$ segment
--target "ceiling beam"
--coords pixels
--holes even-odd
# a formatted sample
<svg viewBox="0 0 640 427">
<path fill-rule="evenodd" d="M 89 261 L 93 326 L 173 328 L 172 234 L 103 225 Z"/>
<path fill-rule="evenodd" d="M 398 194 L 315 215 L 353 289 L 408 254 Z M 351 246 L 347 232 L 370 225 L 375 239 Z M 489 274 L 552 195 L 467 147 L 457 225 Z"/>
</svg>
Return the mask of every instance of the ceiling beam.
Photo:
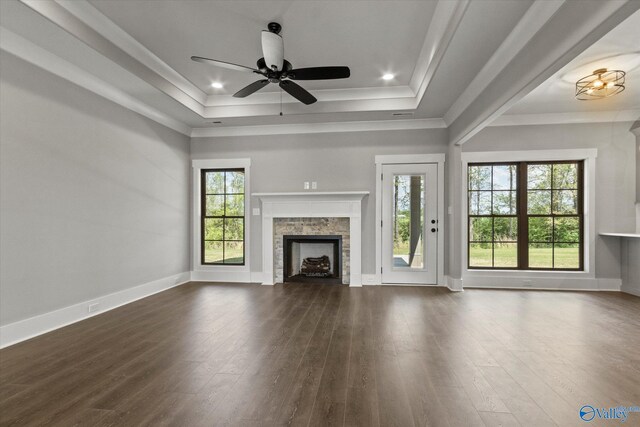
<svg viewBox="0 0 640 427">
<path fill-rule="evenodd" d="M 513 57 L 510 62 L 491 78 L 485 88 L 477 94 L 450 124 L 450 143 L 459 145 L 464 143 L 507 110 L 532 90 L 554 74 L 617 25 L 640 8 L 640 0 L 621 0 L 599 1 L 586 0 L 584 1 L 565 1 L 548 20 Z"/>
<path fill-rule="evenodd" d="M 565 0 L 549 0 L 547 1 L 537 1 L 532 4 L 509 34 L 490 58 L 448 110 L 443 117 L 448 125 L 452 123 L 491 82 L 494 76 L 504 69 L 509 63 L 534 35 L 541 29 L 563 4 Z"/>
<path fill-rule="evenodd" d="M 415 108 L 417 108 L 432 80 L 467 9 L 469 4 L 469 0 L 439 0 L 437 4 L 433 15 L 428 27 L 427 33 L 413 73 L 410 81 L 409 86 L 415 93 L 416 103 Z"/>
</svg>

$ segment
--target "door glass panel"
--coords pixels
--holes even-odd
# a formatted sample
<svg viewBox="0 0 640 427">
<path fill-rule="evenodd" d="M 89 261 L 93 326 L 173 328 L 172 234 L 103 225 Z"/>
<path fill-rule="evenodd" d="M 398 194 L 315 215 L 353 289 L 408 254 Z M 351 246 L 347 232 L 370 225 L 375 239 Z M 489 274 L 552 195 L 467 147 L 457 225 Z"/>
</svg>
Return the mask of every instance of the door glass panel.
<svg viewBox="0 0 640 427">
<path fill-rule="evenodd" d="M 423 237 L 424 233 L 424 175 L 395 175 L 393 185 L 393 230 L 393 254 L 392 267 L 399 268 L 424 269 L 425 245 Z"/>
</svg>

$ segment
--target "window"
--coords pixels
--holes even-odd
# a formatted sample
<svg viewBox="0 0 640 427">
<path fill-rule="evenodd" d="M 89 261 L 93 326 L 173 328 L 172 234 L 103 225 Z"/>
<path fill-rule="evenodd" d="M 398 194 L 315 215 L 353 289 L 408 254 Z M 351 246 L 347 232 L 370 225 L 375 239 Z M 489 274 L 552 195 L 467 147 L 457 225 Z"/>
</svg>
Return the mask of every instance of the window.
<svg viewBox="0 0 640 427">
<path fill-rule="evenodd" d="M 201 264 L 245 265 L 245 247 L 244 242 L 245 222 L 245 182 L 244 169 L 202 169 L 201 174 Z"/>
<path fill-rule="evenodd" d="M 559 162 L 519 162 L 484 164 L 468 164 L 468 267 L 476 269 L 583 270 L 583 161 L 563 161 Z"/>
</svg>

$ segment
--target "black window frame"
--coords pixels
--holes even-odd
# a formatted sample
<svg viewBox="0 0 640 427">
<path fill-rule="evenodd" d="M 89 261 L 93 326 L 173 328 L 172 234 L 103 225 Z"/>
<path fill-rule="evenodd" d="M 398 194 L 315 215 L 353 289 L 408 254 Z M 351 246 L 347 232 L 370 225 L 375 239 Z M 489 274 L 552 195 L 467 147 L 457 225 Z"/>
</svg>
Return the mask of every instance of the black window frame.
<svg viewBox="0 0 640 427">
<path fill-rule="evenodd" d="M 584 251 L 585 247 L 584 238 L 584 160 L 555 160 L 553 161 L 521 161 L 499 162 L 476 162 L 467 164 L 467 181 L 466 185 L 467 199 L 467 270 L 519 270 L 560 272 L 564 271 L 577 272 L 584 272 Z M 492 242 L 477 242 L 471 240 L 471 225 L 472 219 L 477 217 L 491 218 L 494 222 L 496 217 L 501 218 L 517 217 L 517 266 L 502 267 L 488 266 L 471 266 L 471 244 L 476 243 L 492 243 L 492 264 L 495 264 L 495 236 L 492 235 Z M 493 190 L 493 169 L 491 180 L 491 190 L 470 189 L 470 167 L 487 166 L 504 166 L 506 165 L 516 165 L 516 215 L 497 215 L 493 213 L 493 192 L 502 190 Z M 530 191 L 549 191 L 551 195 L 549 214 L 528 214 L 528 168 L 532 165 L 552 165 L 551 176 L 551 189 L 535 189 Z M 556 244 L 578 244 L 579 252 L 579 266 L 575 268 L 555 268 L 555 250 Z M 555 222 L 556 218 L 575 218 L 578 217 L 579 237 L 579 242 L 562 242 L 556 241 Z M 554 178 L 553 167 L 557 164 L 575 164 L 577 171 L 577 188 L 554 188 Z M 544 242 L 529 242 L 529 218 L 544 217 L 551 218 L 551 240 Z M 577 213 L 561 214 L 554 213 L 554 191 L 577 191 Z M 529 244 L 551 244 L 551 267 L 529 267 L 529 248 Z M 483 191 L 492 193 L 491 204 L 492 214 L 481 215 L 471 213 L 470 195 L 472 191 Z"/>
<path fill-rule="evenodd" d="M 201 257 L 200 261 L 202 265 L 229 266 L 236 266 L 240 267 L 246 265 L 246 181 L 243 181 L 243 193 L 226 193 L 226 172 L 241 172 L 246 179 L 245 168 L 209 168 L 207 169 L 201 169 L 200 178 L 200 185 L 201 209 L 200 216 L 201 220 L 200 225 L 200 241 Z M 223 231 L 222 240 L 206 240 L 205 237 L 206 232 L 205 223 L 207 219 L 221 219 L 223 224 Z M 207 193 L 206 177 L 208 173 L 225 173 L 224 180 L 224 193 Z M 222 262 L 206 262 L 205 257 L 205 243 L 209 241 L 218 242 L 222 242 L 222 247 L 223 253 L 222 258 Z M 226 242 L 242 242 L 242 263 L 229 263 L 225 262 L 225 258 Z M 225 239 L 225 219 L 242 219 L 242 240 L 230 239 Z M 226 215 L 226 196 L 231 195 L 243 195 L 243 215 Z M 224 196 L 224 215 L 207 215 L 207 196 Z"/>
</svg>

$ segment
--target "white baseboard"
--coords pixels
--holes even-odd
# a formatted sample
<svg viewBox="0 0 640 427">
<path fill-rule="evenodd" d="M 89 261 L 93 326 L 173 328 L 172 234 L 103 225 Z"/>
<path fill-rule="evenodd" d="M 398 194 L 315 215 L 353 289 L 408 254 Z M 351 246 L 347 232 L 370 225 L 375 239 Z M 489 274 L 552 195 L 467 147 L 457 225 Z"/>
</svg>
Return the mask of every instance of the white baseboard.
<svg viewBox="0 0 640 427">
<path fill-rule="evenodd" d="M 597 290 L 604 291 L 621 291 L 622 285 L 622 279 L 608 278 L 597 278 Z"/>
<path fill-rule="evenodd" d="M 622 283 L 621 279 L 611 278 L 582 278 L 578 277 L 574 278 L 568 277 L 565 278 L 553 277 L 544 278 L 540 277 L 508 276 L 470 276 L 464 278 L 464 288 L 482 288 L 515 289 L 554 290 L 585 291 L 620 291 Z"/>
<path fill-rule="evenodd" d="M 252 283 L 252 276 L 258 273 L 252 273 L 248 271 L 242 271 L 238 272 L 234 271 L 214 271 L 196 270 L 191 272 L 191 277 L 192 281 L 220 282 L 241 283 Z"/>
<path fill-rule="evenodd" d="M 193 281 L 221 282 L 238 283 L 261 283 L 266 284 L 264 278 L 265 276 L 263 272 L 233 271 L 217 271 L 195 270 L 190 273 Z"/>
<path fill-rule="evenodd" d="M 464 291 L 463 286 L 463 280 L 461 279 L 457 279 L 450 276 L 445 276 L 445 283 L 447 288 L 453 292 L 460 292 Z M 466 282 L 465 285 L 466 287 Z"/>
<path fill-rule="evenodd" d="M 623 287 L 622 289 L 621 287 L 621 292 L 627 293 L 632 295 L 639 296 L 640 298 L 640 288 Z"/>
<path fill-rule="evenodd" d="M 186 283 L 191 280 L 191 272 L 186 272 L 160 279 L 120 291 L 29 318 L 0 327 L 0 348 L 6 347 L 85 319 L 105 312 L 140 299 Z M 89 311 L 89 306 L 93 307 L 95 311 Z"/>
<path fill-rule="evenodd" d="M 260 272 L 251 272 L 250 275 L 250 282 L 253 283 L 263 283 L 265 275 L 264 274 L 261 270 Z"/>
<path fill-rule="evenodd" d="M 375 274 L 362 274 L 362 285 L 380 285 L 380 278 Z"/>
</svg>

